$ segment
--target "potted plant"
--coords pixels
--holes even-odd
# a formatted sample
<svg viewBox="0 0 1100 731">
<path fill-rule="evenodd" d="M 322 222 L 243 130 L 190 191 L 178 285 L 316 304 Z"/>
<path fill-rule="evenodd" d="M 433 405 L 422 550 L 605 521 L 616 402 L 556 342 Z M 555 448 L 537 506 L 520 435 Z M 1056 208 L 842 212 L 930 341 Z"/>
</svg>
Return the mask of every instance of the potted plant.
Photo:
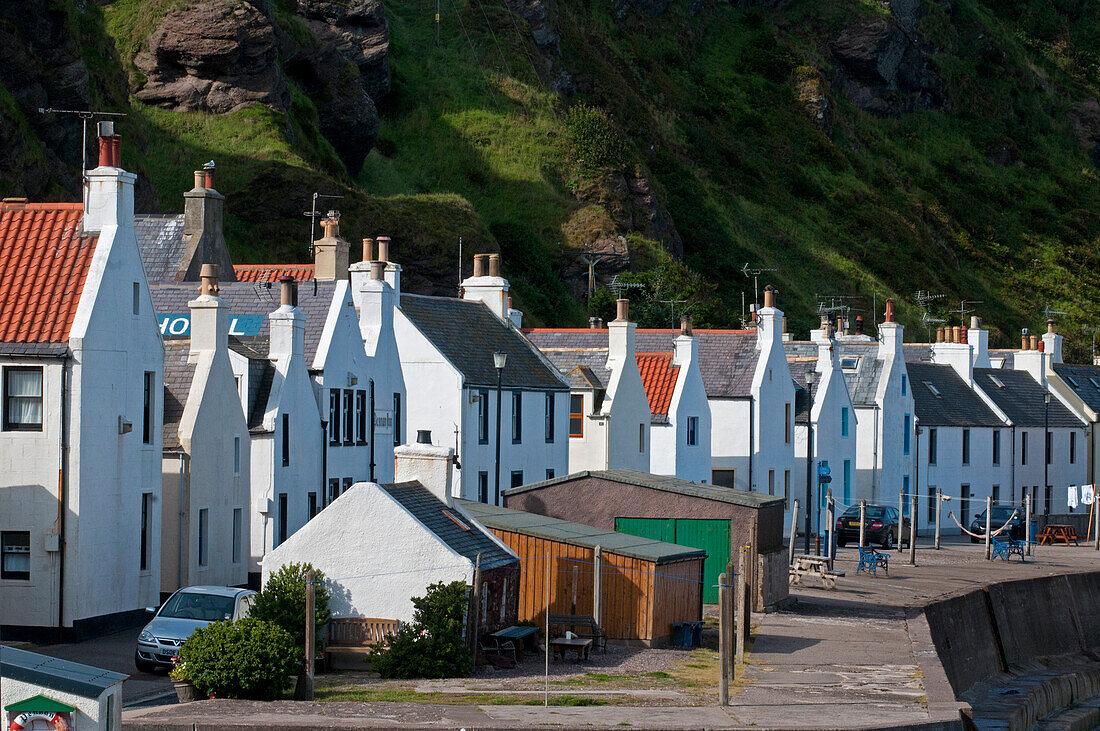
<svg viewBox="0 0 1100 731">
<path fill-rule="evenodd" d="M 178 656 L 175 661 L 174 666 L 169 675 L 177 695 L 177 698 L 180 703 L 185 703 L 200 700 L 199 690 L 194 684 L 191 679 L 187 663 L 179 661 Z"/>
</svg>

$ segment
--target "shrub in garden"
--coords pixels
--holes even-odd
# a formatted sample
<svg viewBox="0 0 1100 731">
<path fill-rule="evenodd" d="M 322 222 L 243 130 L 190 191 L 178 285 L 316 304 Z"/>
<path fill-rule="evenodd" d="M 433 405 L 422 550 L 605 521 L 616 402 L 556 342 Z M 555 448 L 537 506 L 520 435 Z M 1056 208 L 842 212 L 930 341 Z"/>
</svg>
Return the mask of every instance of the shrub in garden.
<svg viewBox="0 0 1100 731">
<path fill-rule="evenodd" d="M 222 621 L 197 629 L 180 648 L 179 657 L 173 678 L 190 680 L 204 696 L 261 700 L 273 700 L 288 686 L 290 677 L 298 673 L 302 664 L 302 651 L 289 634 L 275 624 L 249 617 L 234 622 Z"/>
<path fill-rule="evenodd" d="M 467 585 L 460 580 L 448 584 L 438 583 L 429 586 L 426 596 L 412 599 L 415 608 L 413 621 L 402 625 L 396 634 L 370 656 L 373 669 L 385 678 L 442 678 L 467 676 L 471 669 L 471 657 L 463 639 L 464 625 L 464 611 L 467 605 Z"/>
<path fill-rule="evenodd" d="M 306 572 L 313 570 L 315 595 L 314 600 L 316 632 L 320 632 L 331 616 L 329 608 L 329 592 L 324 583 L 325 575 L 307 563 L 291 563 L 284 566 L 270 576 L 257 596 L 249 613 L 251 617 L 274 623 L 290 634 L 297 646 L 304 649 L 305 630 Z M 318 642 L 314 647 L 321 647 Z"/>
</svg>

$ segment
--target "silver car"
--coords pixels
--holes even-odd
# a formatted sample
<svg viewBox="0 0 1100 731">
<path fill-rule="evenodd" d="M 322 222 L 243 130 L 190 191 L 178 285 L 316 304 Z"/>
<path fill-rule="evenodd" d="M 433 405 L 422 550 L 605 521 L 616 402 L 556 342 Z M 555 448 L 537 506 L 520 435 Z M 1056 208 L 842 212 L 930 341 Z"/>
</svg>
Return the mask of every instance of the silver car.
<svg viewBox="0 0 1100 731">
<path fill-rule="evenodd" d="M 256 595 L 254 590 L 217 586 L 194 586 L 181 589 L 172 594 L 159 610 L 150 606 L 145 610 L 156 615 L 139 634 L 135 656 L 135 665 L 140 672 L 154 672 L 158 667 L 171 668 L 182 643 L 197 629 L 220 620 L 236 620 L 247 616 Z"/>
</svg>

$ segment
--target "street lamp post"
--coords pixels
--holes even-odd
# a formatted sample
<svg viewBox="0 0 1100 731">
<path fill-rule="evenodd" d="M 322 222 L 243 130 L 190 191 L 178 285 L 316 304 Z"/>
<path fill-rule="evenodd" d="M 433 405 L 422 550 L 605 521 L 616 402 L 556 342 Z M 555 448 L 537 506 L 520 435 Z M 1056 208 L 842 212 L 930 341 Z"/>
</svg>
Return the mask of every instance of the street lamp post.
<svg viewBox="0 0 1100 731">
<path fill-rule="evenodd" d="M 1044 396 L 1044 508 L 1049 512 L 1050 495 L 1051 489 L 1050 489 L 1048 473 L 1050 460 L 1051 456 L 1049 426 L 1049 407 L 1051 400 L 1051 394 L 1045 391 Z"/>
<path fill-rule="evenodd" d="M 495 474 L 495 505 L 500 505 L 500 463 L 501 441 L 501 422 L 502 374 L 506 364 L 507 353 L 498 351 L 493 354 L 497 377 L 496 395 L 497 399 L 496 418 Z"/>
<path fill-rule="evenodd" d="M 813 433 L 812 412 L 813 406 L 812 389 L 816 374 L 811 370 L 806 374 L 808 403 L 808 429 L 806 475 L 806 505 L 805 528 L 805 553 L 809 556 L 811 549 L 810 545 L 811 521 L 811 515 L 814 505 L 812 501 L 812 469 L 814 460 L 813 449 Z M 792 532 L 796 527 L 792 525 Z"/>
</svg>

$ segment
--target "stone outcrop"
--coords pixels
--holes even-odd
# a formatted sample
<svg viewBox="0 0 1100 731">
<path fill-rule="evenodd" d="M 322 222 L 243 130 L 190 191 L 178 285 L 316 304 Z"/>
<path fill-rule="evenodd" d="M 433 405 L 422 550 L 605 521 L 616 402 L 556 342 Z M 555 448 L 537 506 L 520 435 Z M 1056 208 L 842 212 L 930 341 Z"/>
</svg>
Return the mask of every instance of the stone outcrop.
<svg viewBox="0 0 1100 731">
<path fill-rule="evenodd" d="M 1100 103 L 1096 98 L 1090 97 L 1075 105 L 1070 113 L 1070 118 L 1079 143 L 1082 149 L 1091 157 L 1095 164 L 1100 165 Z"/>
<path fill-rule="evenodd" d="M 343 2 L 331 0 L 297 0 L 298 15 L 302 17 L 322 45 L 331 45 L 346 59 L 358 68 L 362 86 L 376 103 L 390 92 L 390 72 L 388 56 L 389 34 L 381 0 L 352 0 Z"/>
</svg>

